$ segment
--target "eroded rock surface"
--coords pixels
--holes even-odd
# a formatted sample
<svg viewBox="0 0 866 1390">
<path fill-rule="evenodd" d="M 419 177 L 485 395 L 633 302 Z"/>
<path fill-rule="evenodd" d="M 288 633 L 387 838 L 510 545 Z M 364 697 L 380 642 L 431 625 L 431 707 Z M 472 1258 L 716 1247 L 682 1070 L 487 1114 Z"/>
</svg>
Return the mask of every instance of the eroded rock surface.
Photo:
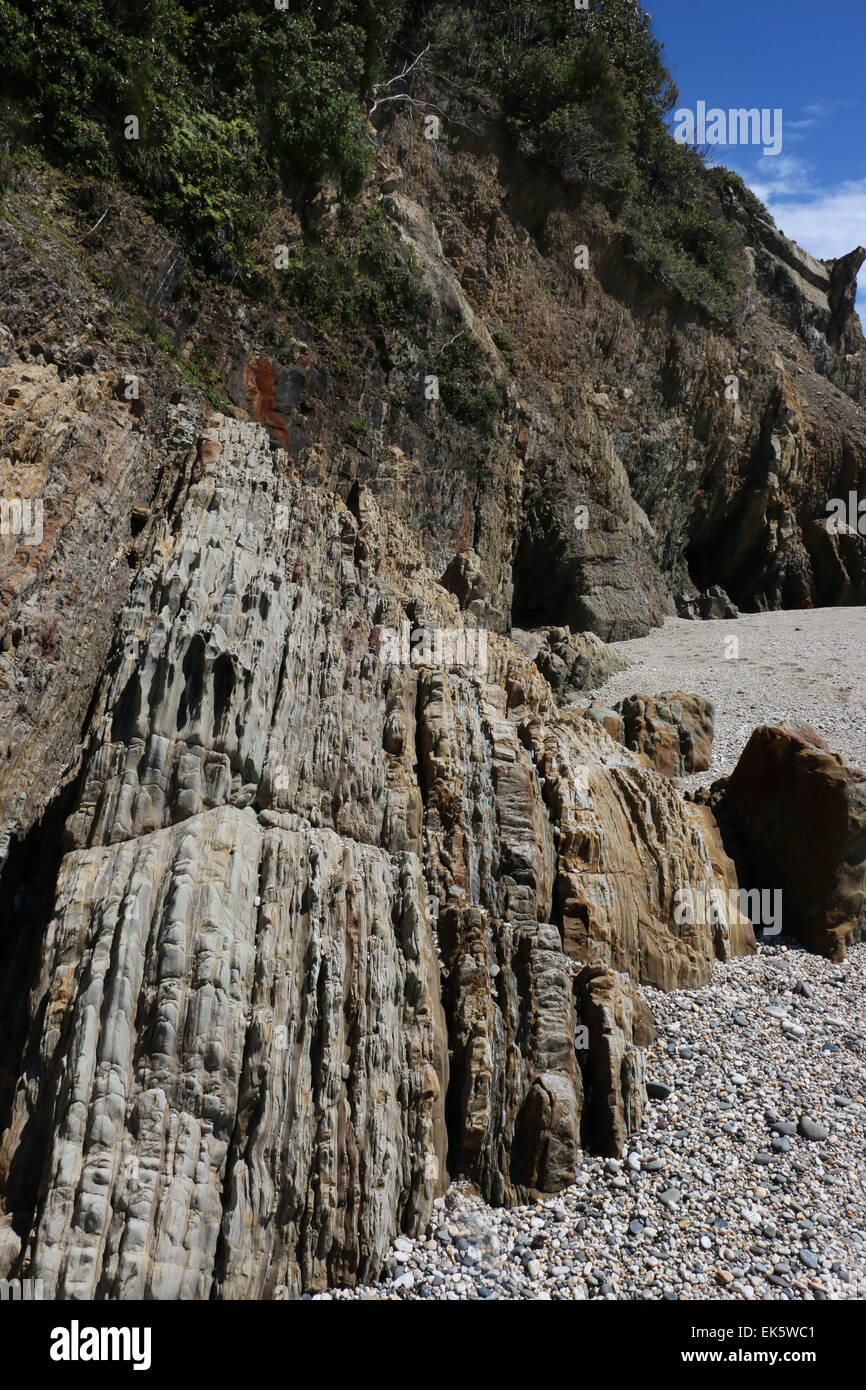
<svg viewBox="0 0 866 1390">
<path fill-rule="evenodd" d="M 667 988 L 705 984 L 717 959 L 753 949 L 752 925 L 740 916 L 677 921 L 683 889 L 731 903 L 738 879 L 709 805 L 683 802 L 669 776 L 701 767 L 710 731 L 707 711 L 649 697 L 600 719 L 563 706 L 613 668 L 606 641 L 647 633 L 684 593 L 700 613 L 863 600 L 864 538 L 825 524 L 828 501 L 866 487 L 866 351 L 852 300 L 861 254 L 815 263 L 728 189 L 725 204 L 744 251 L 742 317 L 715 323 L 631 262 L 604 212 L 566 194 L 488 122 L 430 143 L 404 112 L 378 132 L 363 203 L 380 208 L 431 293 L 423 324 L 386 332 L 330 335 L 212 288 L 180 295 L 181 252 L 119 189 L 109 248 L 99 246 L 47 170 L 32 170 L 5 193 L 0 233 L 0 484 L 9 495 L 43 499 L 44 533 L 0 538 L 0 1274 L 31 1276 L 70 1296 L 253 1297 L 375 1277 L 391 1236 L 422 1231 L 438 1185 L 462 1172 L 496 1202 L 567 1185 L 582 1144 L 612 1151 L 640 1121 L 643 1020 L 630 980 Z M 819 938 L 842 941 L 857 910 L 858 782 L 818 749 L 796 751 L 794 799 L 819 784 L 834 875 L 823 883 Z M 424 389 L 446 343 L 472 337 L 483 362 L 485 421 L 458 419 Z M 114 335 L 114 281 L 153 333 Z M 774 837 L 768 798 L 766 840 L 780 857 L 810 838 L 808 808 L 786 845 Z M 218 414 L 188 382 L 206 365 L 228 406 Z M 310 227 L 333 218 L 340 193 L 329 187 L 309 210 Z M 575 244 L 587 244 L 590 269 L 575 276 Z"/>
<path fill-rule="evenodd" d="M 62 861 L 29 992 L 20 997 L 5 1037 L 2 1268 L 40 1278 L 62 1296 L 253 1297 L 375 1277 L 394 1232 L 418 1233 L 448 1172 L 470 1175 L 494 1202 L 566 1186 L 583 1143 L 609 1144 L 640 1120 L 640 1056 L 627 1006 L 574 987 L 581 964 L 665 986 L 704 982 L 717 955 L 750 947 L 747 935 L 673 923 L 676 889 L 718 873 L 698 814 L 663 779 L 574 710 L 562 710 L 536 665 L 504 637 L 466 625 L 457 599 L 435 582 L 411 538 L 361 487 L 342 500 L 296 483 L 262 427 L 215 416 L 190 446 L 188 483 L 152 522 L 87 719 L 78 770 L 62 789 Z M 402 641 L 418 625 L 442 638 L 420 646 Z"/>
<path fill-rule="evenodd" d="M 609 1156 L 619 1156 L 628 1137 L 640 1129 L 646 1092 L 644 1051 L 655 1038 L 655 1025 L 649 1010 L 634 990 L 630 977 L 601 966 L 585 966 L 577 976 L 576 987 L 581 1015 L 589 1034 L 589 1101 L 587 1106 L 586 1129 L 594 1149 Z"/>
<path fill-rule="evenodd" d="M 866 899 L 866 774 L 845 764 L 809 725 L 756 728 L 730 777 L 714 786 L 712 801 L 730 852 L 735 856 L 741 885 L 750 889 L 780 890 L 782 896 L 783 928 L 811 949 L 836 960 L 843 959 L 856 930 L 862 926 Z"/>
<path fill-rule="evenodd" d="M 635 695 L 624 698 L 609 708 L 596 699 L 585 710 L 586 717 L 605 729 L 610 736 L 646 758 L 648 764 L 667 777 L 682 777 L 708 769 L 711 756 L 714 725 L 713 704 L 704 697 L 679 691 L 667 691 L 657 696 Z"/>
<path fill-rule="evenodd" d="M 592 632 L 572 632 L 567 626 L 530 631 L 514 630 L 511 635 L 515 643 L 535 662 L 556 695 L 565 702 L 570 702 L 579 691 L 602 685 L 614 673 L 625 668 L 628 662 Z"/>
<path fill-rule="evenodd" d="M 65 858 L 40 973 L 31 1001 L 33 1070 L 18 1086 L 0 1160 L 8 1176 L 5 1258 L 22 1238 L 21 1260 L 52 1297 L 207 1298 L 214 1285 L 228 1296 L 258 1297 L 282 1283 L 293 1291 L 376 1273 L 391 1230 L 418 1228 L 445 1176 L 443 1107 L 447 1076 L 437 962 L 431 944 L 418 861 L 341 839 L 332 832 L 283 828 L 280 816 L 225 806 L 120 844 L 74 852 Z"/>
</svg>

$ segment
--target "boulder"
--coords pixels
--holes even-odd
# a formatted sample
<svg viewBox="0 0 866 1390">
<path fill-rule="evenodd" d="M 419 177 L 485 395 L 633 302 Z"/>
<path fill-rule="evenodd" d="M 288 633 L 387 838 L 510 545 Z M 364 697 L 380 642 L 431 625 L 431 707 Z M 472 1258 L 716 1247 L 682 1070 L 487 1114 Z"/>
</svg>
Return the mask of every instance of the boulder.
<svg viewBox="0 0 866 1390">
<path fill-rule="evenodd" d="M 623 699 L 614 709 L 621 715 L 623 727 L 622 742 L 633 751 L 645 754 L 654 768 L 667 777 L 680 777 L 709 769 L 714 728 L 714 708 L 710 701 L 699 695 L 677 691 L 663 693 L 657 696 L 635 695 Z"/>
<path fill-rule="evenodd" d="M 739 617 L 739 611 L 721 586 L 715 585 L 704 591 L 697 600 L 698 613 L 702 619 L 735 619 Z"/>
<path fill-rule="evenodd" d="M 783 929 L 814 951 L 835 960 L 842 960 L 863 916 L 866 893 L 866 774 L 845 764 L 810 725 L 785 725 L 755 729 L 730 778 L 713 786 L 713 802 L 728 852 L 735 857 L 741 886 L 782 891 Z"/>
<path fill-rule="evenodd" d="M 730 599 L 724 589 L 717 585 L 712 586 L 700 593 L 693 585 L 675 596 L 675 606 L 679 617 L 692 620 L 698 618 L 705 619 L 735 619 L 739 617 L 739 611 Z"/>
<path fill-rule="evenodd" d="M 529 631 L 514 630 L 511 635 L 516 644 L 533 660 L 558 699 L 568 701 L 581 691 L 600 687 L 615 673 L 626 668 L 629 663 L 592 632 L 574 632 L 568 627 L 548 627 Z"/>
</svg>

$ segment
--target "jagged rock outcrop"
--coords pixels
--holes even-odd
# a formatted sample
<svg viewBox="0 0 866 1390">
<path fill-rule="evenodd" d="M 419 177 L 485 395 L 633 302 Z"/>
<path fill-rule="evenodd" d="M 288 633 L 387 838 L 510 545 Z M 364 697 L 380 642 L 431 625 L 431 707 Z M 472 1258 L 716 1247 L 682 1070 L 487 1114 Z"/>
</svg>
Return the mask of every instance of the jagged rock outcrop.
<svg viewBox="0 0 866 1390">
<path fill-rule="evenodd" d="M 634 990 L 630 977 L 601 966 L 586 966 L 577 974 L 576 985 L 581 1017 L 589 1034 L 587 1129 L 595 1149 L 610 1156 L 619 1156 L 628 1137 L 640 1129 L 646 1092 L 644 1050 L 655 1039 L 655 1025 L 649 1010 Z"/>
<path fill-rule="evenodd" d="M 548 738 L 533 726 L 529 735 L 539 740 L 539 771 L 544 780 L 544 798 L 559 828 L 557 871 L 553 895 L 566 953 L 579 962 L 604 964 L 658 988 L 693 987 L 709 979 L 714 959 L 753 950 L 754 940 L 750 925 L 738 916 L 725 919 L 721 933 L 675 923 L 676 894 L 693 883 L 733 879 L 733 868 L 696 807 L 684 802 L 665 777 L 606 751 L 614 746 L 607 735 L 573 711 L 565 711 Z M 635 855 L 634 824 L 638 824 L 641 847 Z"/>
<path fill-rule="evenodd" d="M 580 964 L 609 967 L 661 986 L 704 982 L 716 955 L 749 948 L 748 934 L 673 923 L 676 890 L 718 873 L 699 816 L 654 772 L 573 710 L 561 710 L 535 664 L 497 634 L 466 627 L 456 599 L 433 580 L 412 540 L 362 487 L 342 500 L 293 481 L 263 427 L 213 416 L 186 453 L 186 478 L 149 509 L 141 555 L 85 725 L 79 758 L 58 798 L 64 824 L 56 892 L 41 930 L 32 902 L 27 921 L 42 932 L 32 974 L 4 1038 L 3 1268 L 42 1278 L 65 1295 L 244 1297 L 375 1277 L 393 1232 L 421 1230 L 446 1171 L 467 1173 L 497 1202 L 568 1183 L 579 1147 L 639 1121 L 637 1056 L 583 1112 L 587 1067 L 611 1067 L 610 1023 L 590 1025 L 587 1050 L 573 975 Z M 15 851 L 2 884 L 7 902 L 32 893 L 31 868 Z M 403 646 L 402 633 L 419 625 L 441 637 L 428 646 Z M 634 1047 L 619 1008 L 616 1026 Z"/>
<path fill-rule="evenodd" d="M 423 1230 L 435 1191 L 458 1173 L 503 1203 L 568 1184 L 581 1145 L 613 1152 L 640 1122 L 642 1059 L 649 1026 L 630 980 L 668 989 L 707 983 L 715 960 L 753 949 L 752 925 L 731 904 L 737 877 L 710 806 L 682 800 L 668 776 L 700 767 L 709 731 L 707 710 L 643 697 L 610 720 L 563 705 L 614 667 L 603 641 L 642 635 L 672 612 L 675 592 L 752 607 L 863 601 L 863 537 L 824 526 L 828 500 L 866 487 L 866 349 L 852 309 L 857 256 L 808 266 L 732 199 L 730 213 L 750 247 L 743 317 L 716 324 L 636 265 L 605 214 L 525 161 L 491 121 L 428 142 L 405 112 L 371 138 L 375 163 L 363 196 L 414 254 L 429 297 L 423 327 L 321 332 L 214 285 L 182 293 L 182 256 L 120 189 L 109 245 L 93 240 L 47 169 L 33 171 L 5 195 L 0 230 L 0 482 L 10 496 L 42 499 L 43 533 L 0 538 L 0 1276 L 34 1276 L 65 1296 L 257 1297 L 376 1277 L 392 1235 Z M 478 354 L 478 396 L 460 416 L 427 385 L 449 345 L 470 338 Z M 857 834 L 850 779 L 810 766 L 845 825 L 831 849 Z M 730 904 L 712 924 L 676 912 L 684 889 Z M 843 873 L 827 887 L 832 933 L 855 901 Z M 120 330 L 112 285 L 136 307 L 135 329 Z M 337 203 L 326 190 L 308 220 L 322 233 Z M 589 270 L 575 273 L 575 245 L 587 245 Z"/>
<path fill-rule="evenodd" d="M 53 1297 L 207 1298 L 214 1286 L 228 1297 L 260 1297 L 283 1285 L 293 1292 L 377 1273 L 391 1232 L 423 1223 L 445 1176 L 443 1106 L 448 1070 L 437 973 L 417 860 L 345 841 L 329 831 L 287 829 L 273 812 L 261 824 L 253 811 L 224 806 L 139 838 L 66 856 L 31 1007 L 33 1070 L 18 1086 L 0 1156 L 0 1169 L 9 1175 L 3 1255 L 12 1256 L 17 1226 L 22 1260 Z"/>
<path fill-rule="evenodd" d="M 656 697 L 637 695 L 627 697 L 608 708 L 595 699 L 585 710 L 586 717 L 605 729 L 610 736 L 646 758 L 649 765 L 666 777 L 681 777 L 709 769 L 714 727 L 714 709 L 710 701 L 698 695 L 677 692 L 664 692 Z"/>
<path fill-rule="evenodd" d="M 0 534 L 0 606 L 0 865 L 6 856 L 10 826 L 25 834 L 47 805 L 74 756 L 91 695 L 109 651 L 114 621 L 125 599 L 136 552 L 132 518 L 135 508 L 151 501 L 158 466 L 175 466 L 178 448 L 186 454 L 192 441 L 161 434 L 165 411 L 156 406 L 152 425 L 161 435 L 158 455 L 128 402 L 119 402 L 112 393 L 119 376 L 116 368 L 61 374 L 55 364 L 23 362 L 15 355 L 0 370 L 0 497 L 28 499 L 32 505 L 32 524 L 24 531 Z"/>
<path fill-rule="evenodd" d="M 482 908 L 448 908 L 440 913 L 440 938 L 447 967 L 445 994 L 453 1052 L 449 1116 L 453 1167 L 475 1180 L 491 1200 L 502 1203 L 533 1190 L 556 1191 L 573 1181 L 581 1137 L 583 1085 L 577 1050 L 577 1017 L 570 969 L 556 928 L 547 924 L 513 924 L 492 919 Z"/>
<path fill-rule="evenodd" d="M 739 617 L 739 611 L 722 588 L 717 585 L 711 586 L 701 594 L 691 585 L 689 591 L 677 596 L 675 601 L 678 616 L 687 619 L 734 619 Z"/>
<path fill-rule="evenodd" d="M 584 690 L 603 685 L 615 672 L 627 668 L 627 660 L 606 644 L 593 632 L 572 632 L 569 627 L 542 628 L 529 631 L 514 628 L 510 635 L 515 644 L 534 661 L 557 697 L 566 702 L 572 701 L 575 695 Z"/>
<path fill-rule="evenodd" d="M 807 346 L 815 369 L 861 400 L 864 386 L 863 364 L 856 359 L 860 341 L 855 312 L 857 274 L 866 260 L 866 250 L 861 246 L 834 260 L 819 260 L 797 245 L 773 224 L 765 209 L 748 206 L 732 187 L 727 192 L 729 216 L 742 227 L 745 240 L 749 242 L 747 257 L 753 285 L 771 299 L 776 319 L 794 331 Z"/>
<path fill-rule="evenodd" d="M 866 590 L 866 549 L 863 535 L 854 526 L 840 523 L 834 519 L 811 522 L 804 531 L 804 539 L 815 572 L 823 591 L 835 605 L 856 605 Z"/>
<path fill-rule="evenodd" d="M 836 960 L 844 959 L 849 943 L 863 919 L 866 902 L 866 773 L 847 766 L 809 725 L 756 728 L 730 777 L 713 785 L 711 800 L 730 853 L 735 857 L 742 887 L 782 892 L 782 929 L 802 941 L 808 948 Z"/>
</svg>

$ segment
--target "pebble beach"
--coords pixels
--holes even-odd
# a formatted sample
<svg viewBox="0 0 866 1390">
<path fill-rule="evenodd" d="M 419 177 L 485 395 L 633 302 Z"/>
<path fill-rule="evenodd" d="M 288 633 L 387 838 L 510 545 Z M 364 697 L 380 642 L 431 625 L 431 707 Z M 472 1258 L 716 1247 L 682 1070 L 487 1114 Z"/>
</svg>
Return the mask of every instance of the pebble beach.
<svg viewBox="0 0 866 1390">
<path fill-rule="evenodd" d="M 698 991 L 645 991 L 660 1032 L 647 1060 L 651 1091 L 643 1127 L 618 1160 L 584 1156 L 574 1186 L 547 1200 L 509 1210 L 488 1208 L 466 1185 L 456 1184 L 438 1201 L 428 1240 L 396 1240 L 382 1285 L 320 1295 L 327 1298 L 474 1299 L 860 1299 L 866 1295 L 866 1183 L 862 1167 L 866 1133 L 866 1042 L 863 1035 L 866 945 L 855 946 L 844 965 L 834 965 L 791 945 L 760 946 L 756 956 L 717 967 L 712 984 Z"/>
</svg>

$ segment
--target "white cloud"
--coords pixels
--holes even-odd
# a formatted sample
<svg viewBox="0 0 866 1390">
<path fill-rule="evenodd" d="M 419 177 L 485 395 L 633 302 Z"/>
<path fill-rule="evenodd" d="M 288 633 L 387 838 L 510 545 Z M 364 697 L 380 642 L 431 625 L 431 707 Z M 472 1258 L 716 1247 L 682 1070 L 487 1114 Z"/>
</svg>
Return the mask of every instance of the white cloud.
<svg viewBox="0 0 866 1390">
<path fill-rule="evenodd" d="M 780 229 L 789 237 L 818 259 L 836 258 L 866 243 L 866 179 L 846 181 L 834 187 L 821 187 L 813 163 L 787 152 L 771 158 L 740 148 L 737 160 L 730 164 L 767 207 Z M 801 119 L 783 124 L 785 131 L 799 132 L 824 123 L 841 109 L 857 103 L 836 100 L 809 104 L 801 109 Z M 866 268 L 865 264 L 859 275 L 857 307 L 866 330 Z M 792 143 L 804 139 L 798 134 L 791 134 Z"/>
<path fill-rule="evenodd" d="M 740 169 L 741 176 L 768 208 L 778 227 L 789 237 L 818 259 L 837 258 L 866 243 L 866 180 L 847 181 L 835 188 L 823 189 L 811 183 L 811 166 L 794 158 L 780 156 L 769 179 L 762 179 L 769 161 L 763 160 L 751 170 Z M 858 276 L 859 292 L 856 306 L 866 329 L 866 264 Z"/>
<path fill-rule="evenodd" d="M 866 180 L 846 182 L 834 190 L 826 190 L 806 201 L 798 201 L 780 197 L 765 199 L 772 216 L 782 231 L 814 256 L 824 259 L 843 255 L 860 245 L 866 245 Z M 857 305 L 863 323 L 866 327 L 866 264 L 858 276 L 859 291 Z"/>
<path fill-rule="evenodd" d="M 836 189 L 816 191 L 807 199 L 792 199 L 784 190 L 769 188 L 765 201 L 776 222 L 785 233 L 813 254 L 821 258 L 837 257 L 866 242 L 866 180 L 845 182 Z"/>
<path fill-rule="evenodd" d="M 759 164 L 755 165 L 753 177 L 747 179 L 755 193 L 767 204 L 775 198 L 797 195 L 813 196 L 816 191 L 813 180 L 813 165 L 795 156 L 781 155 L 774 158 L 762 158 Z"/>
</svg>

